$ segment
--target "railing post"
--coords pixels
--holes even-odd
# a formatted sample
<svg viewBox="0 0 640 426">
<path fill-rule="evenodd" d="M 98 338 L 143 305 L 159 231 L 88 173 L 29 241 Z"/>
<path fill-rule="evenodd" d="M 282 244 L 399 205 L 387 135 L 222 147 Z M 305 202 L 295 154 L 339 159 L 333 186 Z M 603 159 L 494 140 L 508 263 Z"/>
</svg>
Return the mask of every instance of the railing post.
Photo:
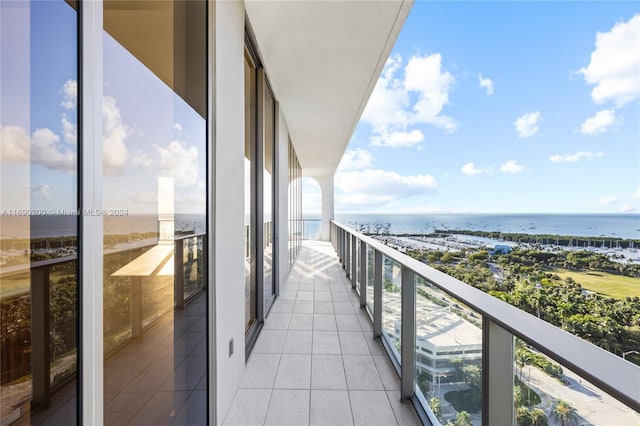
<svg viewBox="0 0 640 426">
<path fill-rule="evenodd" d="M 350 234 L 346 231 L 344 231 L 345 244 L 344 263 L 344 267 L 346 272 L 346 276 L 349 277 L 350 275 L 350 268 L 351 264 L 350 259 L 350 240 L 351 242 Z"/>
<path fill-rule="evenodd" d="M 351 235 L 351 287 L 355 289 L 356 288 L 357 278 L 357 239 L 355 235 Z"/>
<path fill-rule="evenodd" d="M 482 365 L 483 387 L 482 392 L 483 406 L 482 415 L 484 425 L 512 425 L 513 421 L 514 353 L 513 335 L 484 316 L 483 321 L 483 344 Z"/>
<path fill-rule="evenodd" d="M 142 336 L 142 304 L 141 285 L 142 277 L 138 276 L 131 276 L 131 320 L 132 338 L 136 338 Z"/>
<path fill-rule="evenodd" d="M 415 279 L 415 275 L 413 271 L 402 265 L 401 274 L 401 399 L 408 399 L 414 395 L 415 391 L 415 370 L 416 366 L 415 359 L 416 332 Z"/>
<path fill-rule="evenodd" d="M 382 336 L 382 293 L 383 289 L 382 282 L 383 266 L 382 257 L 382 253 L 374 248 L 374 297 L 373 332 L 374 338 Z"/>
<path fill-rule="evenodd" d="M 367 274 L 367 246 L 364 241 L 360 241 L 360 307 L 365 309 L 367 300 L 366 296 L 368 272 Z"/>
<path fill-rule="evenodd" d="M 42 266 L 31 270 L 31 279 L 30 283 L 31 297 L 31 342 L 32 402 L 39 407 L 48 407 L 50 402 L 50 287 L 49 266 Z"/>
<path fill-rule="evenodd" d="M 339 252 L 340 262 L 343 269 L 344 267 L 345 260 L 344 257 L 344 230 L 341 228 L 338 229 L 339 248 Z"/>
<path fill-rule="evenodd" d="M 184 261 L 183 263 L 184 255 L 184 240 L 178 239 L 174 241 L 174 306 L 179 309 L 184 309 Z"/>
</svg>

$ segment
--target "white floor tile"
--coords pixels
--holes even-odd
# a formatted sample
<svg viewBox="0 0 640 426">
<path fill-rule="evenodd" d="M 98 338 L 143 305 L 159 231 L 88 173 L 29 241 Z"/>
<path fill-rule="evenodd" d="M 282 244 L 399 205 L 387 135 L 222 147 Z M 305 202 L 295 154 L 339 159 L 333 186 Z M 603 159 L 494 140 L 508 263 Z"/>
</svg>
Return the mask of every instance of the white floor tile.
<svg viewBox="0 0 640 426">
<path fill-rule="evenodd" d="M 310 389 L 311 377 L 311 355 L 291 354 L 283 354 L 281 358 L 274 386 L 274 388 L 287 389 Z"/>
<path fill-rule="evenodd" d="M 312 354 L 341 354 L 341 351 L 337 331 L 313 331 L 313 343 Z"/>
<path fill-rule="evenodd" d="M 386 392 L 382 391 L 349 391 L 355 425 L 360 426 L 392 426 L 398 424 L 396 420 L 387 396 Z"/>
<path fill-rule="evenodd" d="M 307 426 L 309 423 L 310 390 L 296 390 L 274 389 L 272 395 L 265 423 L 268 426 Z"/>
<path fill-rule="evenodd" d="M 311 390 L 310 423 L 311 426 L 346 426 L 353 425 L 353 421 L 348 391 L 342 390 Z"/>
<path fill-rule="evenodd" d="M 371 355 L 343 355 L 343 359 L 345 368 L 345 373 L 349 390 L 382 390 L 384 389 L 381 381 L 378 375 L 377 369 Z"/>
<path fill-rule="evenodd" d="M 312 355 L 312 370 L 311 385 L 312 389 L 347 389 L 346 381 L 343 362 L 341 355 Z"/>
<path fill-rule="evenodd" d="M 228 411 L 225 419 L 222 425 L 229 426 L 233 425 L 236 426 L 263 426 L 272 392 L 272 389 L 239 389 L 236 394 Z M 251 409 L 246 408 L 251 407 Z"/>
</svg>

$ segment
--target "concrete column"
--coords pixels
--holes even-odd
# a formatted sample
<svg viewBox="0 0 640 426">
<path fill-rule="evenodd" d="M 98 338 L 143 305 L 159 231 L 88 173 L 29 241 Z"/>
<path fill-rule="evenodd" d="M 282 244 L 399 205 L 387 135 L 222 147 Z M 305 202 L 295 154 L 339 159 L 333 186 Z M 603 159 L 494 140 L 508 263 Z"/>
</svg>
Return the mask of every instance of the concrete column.
<svg viewBox="0 0 640 426">
<path fill-rule="evenodd" d="M 330 237 L 330 221 L 334 219 L 334 175 L 329 176 L 315 177 L 321 188 L 322 194 L 322 207 L 321 226 L 320 239 L 324 241 L 329 241 Z"/>
</svg>

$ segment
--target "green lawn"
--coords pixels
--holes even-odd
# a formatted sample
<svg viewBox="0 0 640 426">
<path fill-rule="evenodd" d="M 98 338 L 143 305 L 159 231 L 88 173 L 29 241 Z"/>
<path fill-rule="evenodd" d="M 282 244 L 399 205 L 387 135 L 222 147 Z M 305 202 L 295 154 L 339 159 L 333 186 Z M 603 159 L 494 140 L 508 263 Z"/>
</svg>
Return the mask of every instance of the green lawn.
<svg viewBox="0 0 640 426">
<path fill-rule="evenodd" d="M 472 388 L 458 391 L 449 391 L 444 396 L 445 400 L 451 404 L 456 411 L 466 411 L 469 413 L 478 413 L 481 409 L 481 392 L 477 389 Z"/>
<path fill-rule="evenodd" d="M 640 296 L 640 279 L 612 274 L 603 272 L 577 272 L 559 268 L 555 268 L 550 271 L 563 278 L 570 277 L 576 282 L 580 284 L 585 289 L 609 296 L 619 298 Z"/>
</svg>

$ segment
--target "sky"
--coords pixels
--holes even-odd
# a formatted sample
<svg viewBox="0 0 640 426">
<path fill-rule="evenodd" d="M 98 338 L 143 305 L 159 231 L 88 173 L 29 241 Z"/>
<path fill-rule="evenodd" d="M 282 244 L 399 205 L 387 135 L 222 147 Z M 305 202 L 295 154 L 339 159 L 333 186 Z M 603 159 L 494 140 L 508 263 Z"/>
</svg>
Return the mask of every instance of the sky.
<svg viewBox="0 0 640 426">
<path fill-rule="evenodd" d="M 380 77 L 335 176 L 335 213 L 619 213 L 640 212 L 640 6 L 638 2 L 548 1 L 524 2 L 498 1 L 416 1 Z M 308 213 L 320 210 L 319 187 L 309 179 L 304 182 L 304 211 Z"/>
<path fill-rule="evenodd" d="M 63 1 L 16 3 L 3 8 L 0 27 L 2 44 L 0 90 L 2 97 L 0 120 L 0 186 L 2 190 L 0 209 L 77 209 L 77 54 L 76 11 Z M 159 177 L 173 177 L 175 213 L 202 214 L 205 210 L 206 122 L 195 111 L 142 63 L 105 32 L 103 36 L 103 208 L 108 209 L 124 209 L 130 214 L 158 214 Z"/>
</svg>

